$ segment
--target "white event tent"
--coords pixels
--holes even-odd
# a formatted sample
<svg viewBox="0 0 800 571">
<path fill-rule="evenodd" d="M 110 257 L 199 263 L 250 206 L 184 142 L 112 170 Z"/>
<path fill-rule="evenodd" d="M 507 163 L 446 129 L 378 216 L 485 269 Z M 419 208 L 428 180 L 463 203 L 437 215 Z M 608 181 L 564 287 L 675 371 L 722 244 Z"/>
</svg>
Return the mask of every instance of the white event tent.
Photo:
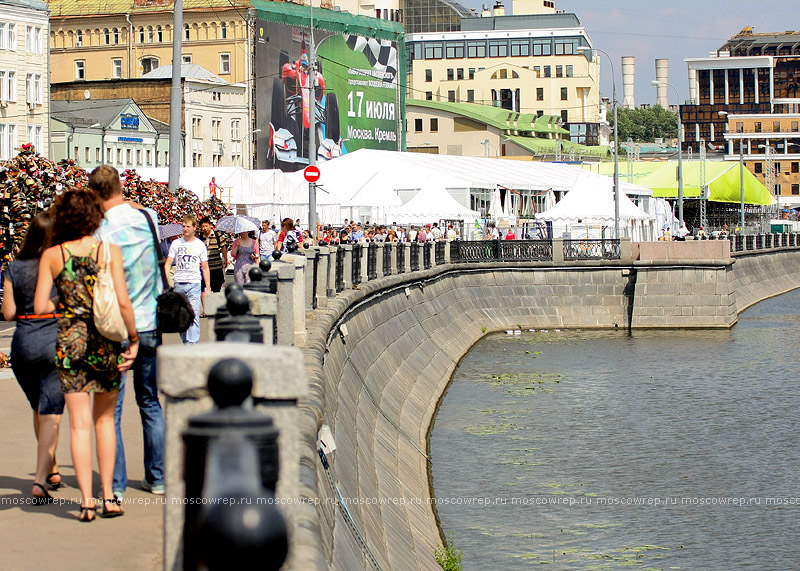
<svg viewBox="0 0 800 571">
<path fill-rule="evenodd" d="M 498 187 L 520 191 L 525 190 L 544 193 L 551 191 L 560 194 L 571 190 L 583 170 L 570 165 L 536 161 L 502 160 L 488 158 L 360 149 L 330 161 L 318 164 L 321 174 L 319 183 L 323 188 L 316 193 L 318 202 L 326 196 L 331 203 L 341 204 L 341 212 L 332 219 L 320 212 L 320 220 L 329 223 L 340 223 L 344 218 L 386 223 L 392 222 L 391 215 L 398 205 L 397 197 L 406 202 L 424 189 L 443 186 L 453 198 L 464 207 L 469 207 L 471 191 L 482 190 L 489 194 Z M 302 192 L 307 193 L 308 186 L 300 172 L 287 175 L 296 194 Z M 648 189 L 621 181 L 622 190 L 628 194 L 648 196 L 652 194 Z M 520 198 L 512 193 L 507 193 L 513 202 Z M 432 215 L 431 219 L 445 217 Z M 515 203 L 512 209 L 519 210 Z"/>
<path fill-rule="evenodd" d="M 605 236 L 613 235 L 615 220 L 615 204 L 613 190 L 613 182 L 610 177 L 582 171 L 569 192 L 552 208 L 536 215 L 537 219 L 552 223 L 552 235 L 556 237 L 578 233 L 571 238 L 592 237 L 601 238 L 603 226 L 607 229 Z M 620 234 L 636 240 L 653 240 L 655 217 L 645 212 L 635 205 L 624 192 L 620 194 Z"/>
<path fill-rule="evenodd" d="M 474 221 L 481 218 L 481 214 L 463 206 L 448 192 L 444 186 L 430 186 L 423 189 L 405 204 L 399 207 L 389 210 L 391 220 L 400 224 L 424 223 L 441 219 L 449 220 Z"/>
</svg>

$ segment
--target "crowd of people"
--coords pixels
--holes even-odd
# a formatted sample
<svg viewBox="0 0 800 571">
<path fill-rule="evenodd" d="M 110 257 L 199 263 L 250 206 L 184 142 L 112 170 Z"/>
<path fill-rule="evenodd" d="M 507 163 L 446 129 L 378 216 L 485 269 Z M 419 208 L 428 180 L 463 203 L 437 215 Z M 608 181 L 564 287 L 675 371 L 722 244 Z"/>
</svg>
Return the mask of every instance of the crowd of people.
<svg viewBox="0 0 800 571">
<path fill-rule="evenodd" d="M 31 492 L 33 503 L 43 505 L 54 501 L 52 493 L 64 484 L 55 455 L 61 418 L 65 405 L 69 412 L 70 448 L 81 499 L 78 521 L 93 522 L 97 515 L 107 518 L 123 516 L 122 500 L 128 484 L 125 456 L 120 428 L 127 371 L 132 370 L 136 400 L 141 415 L 144 440 L 144 479 L 141 488 L 154 494 L 164 494 L 164 420 L 156 386 L 156 348 L 162 341 L 156 325 L 157 297 L 162 291 L 157 251 L 150 227 L 159 223 L 155 212 L 124 200 L 119 173 L 111 166 L 97 167 L 90 176 L 88 188 L 69 188 L 58 196 L 53 207 L 37 215 L 30 224 L 19 252 L 3 273 L 5 292 L 2 309 L 5 319 L 16 321 L 11 353 L 12 370 L 31 404 L 37 441 L 37 461 Z M 119 343 L 101 335 L 93 320 L 94 288 L 101 271 L 110 272 L 114 282 L 114 290 L 128 337 Z M 91 431 L 94 426 L 101 490 L 97 499 L 92 491 Z M 170 251 L 186 248 L 188 258 L 203 255 L 185 247 L 193 242 L 192 222 L 184 220 L 184 235 L 179 246 L 174 241 Z M 205 260 L 205 283 L 210 283 Z"/>
</svg>

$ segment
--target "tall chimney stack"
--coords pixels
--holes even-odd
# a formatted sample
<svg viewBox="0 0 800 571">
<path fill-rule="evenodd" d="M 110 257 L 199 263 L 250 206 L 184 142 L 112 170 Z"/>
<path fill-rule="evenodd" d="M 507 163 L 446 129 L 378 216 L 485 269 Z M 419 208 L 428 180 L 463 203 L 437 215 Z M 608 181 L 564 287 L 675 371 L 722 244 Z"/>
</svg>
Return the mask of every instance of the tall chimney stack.
<svg viewBox="0 0 800 571">
<path fill-rule="evenodd" d="M 664 108 L 668 108 L 668 84 L 669 76 L 668 72 L 669 68 L 669 59 L 656 59 L 655 62 L 656 80 L 660 83 L 657 87 L 657 104 Z"/>
<path fill-rule="evenodd" d="M 635 58 L 632 56 L 626 56 L 622 58 L 623 99 L 622 106 L 629 109 L 634 109 L 635 107 L 634 89 L 635 73 Z"/>
</svg>

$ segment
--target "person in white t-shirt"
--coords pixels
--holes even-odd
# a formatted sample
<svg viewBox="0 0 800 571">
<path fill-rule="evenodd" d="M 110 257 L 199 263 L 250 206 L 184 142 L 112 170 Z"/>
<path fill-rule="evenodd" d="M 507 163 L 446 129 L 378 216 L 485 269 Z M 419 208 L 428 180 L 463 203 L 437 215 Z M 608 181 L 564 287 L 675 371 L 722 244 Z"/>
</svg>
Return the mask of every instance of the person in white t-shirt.
<svg viewBox="0 0 800 571">
<path fill-rule="evenodd" d="M 210 276 L 208 266 L 208 255 L 206 246 L 200 239 L 196 238 L 197 222 L 196 218 L 190 214 L 182 218 L 183 237 L 174 240 L 171 244 L 165 267 L 170 267 L 174 259 L 176 266 L 174 277 L 174 287 L 175 291 L 184 293 L 190 301 L 195 314 L 194 321 L 187 331 L 179 335 L 185 344 L 197 344 L 200 338 L 200 316 L 202 312 L 201 287 L 201 276 L 206 285 L 205 293 L 210 293 Z"/>
<path fill-rule="evenodd" d="M 275 248 L 275 242 L 277 239 L 277 234 L 271 227 L 269 221 L 262 221 L 262 230 L 259 237 L 259 255 L 261 260 L 266 260 L 270 258 Z"/>
</svg>

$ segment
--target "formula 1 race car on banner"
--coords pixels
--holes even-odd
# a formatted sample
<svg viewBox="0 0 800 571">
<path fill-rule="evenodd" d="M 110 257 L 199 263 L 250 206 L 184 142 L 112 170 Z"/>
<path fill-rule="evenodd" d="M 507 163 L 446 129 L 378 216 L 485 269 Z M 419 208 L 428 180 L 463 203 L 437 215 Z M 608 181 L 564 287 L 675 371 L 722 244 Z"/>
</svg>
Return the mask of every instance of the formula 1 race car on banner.
<svg viewBox="0 0 800 571">
<path fill-rule="evenodd" d="M 311 104 L 310 100 L 309 79 L 310 66 L 304 43 L 301 47 L 300 59 L 290 63 L 288 54 L 281 52 L 279 62 L 280 76 L 273 79 L 268 157 L 268 161 L 278 169 L 282 163 L 295 163 L 308 164 L 308 147 Z M 327 92 L 321 65 L 318 61 L 314 71 L 315 89 L 315 126 L 317 162 L 326 161 L 344 154 L 340 132 L 339 111 L 338 100 L 335 94 Z"/>
</svg>

